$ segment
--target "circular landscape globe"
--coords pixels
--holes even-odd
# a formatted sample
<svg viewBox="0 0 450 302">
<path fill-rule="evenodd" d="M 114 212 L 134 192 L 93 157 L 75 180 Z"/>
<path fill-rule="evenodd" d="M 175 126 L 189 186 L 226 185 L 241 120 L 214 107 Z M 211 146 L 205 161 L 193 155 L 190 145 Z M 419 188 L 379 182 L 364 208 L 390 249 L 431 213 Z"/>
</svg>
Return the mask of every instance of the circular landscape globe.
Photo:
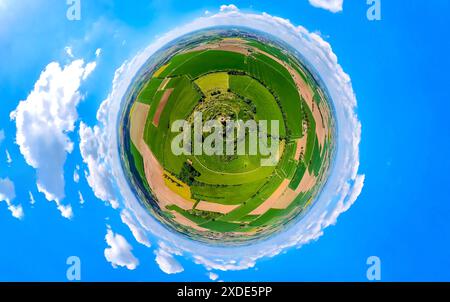
<svg viewBox="0 0 450 302">
<path fill-rule="evenodd" d="M 169 228 L 194 240 L 219 244 L 237 244 L 263 239 L 283 230 L 293 221 L 302 217 L 317 198 L 327 178 L 334 152 L 334 119 L 332 106 L 320 79 L 294 49 L 272 36 L 248 29 L 223 27 L 194 32 L 172 42 L 150 57 L 135 78 L 123 103 L 119 133 L 122 164 L 130 185 L 139 200 L 157 220 Z"/>
</svg>

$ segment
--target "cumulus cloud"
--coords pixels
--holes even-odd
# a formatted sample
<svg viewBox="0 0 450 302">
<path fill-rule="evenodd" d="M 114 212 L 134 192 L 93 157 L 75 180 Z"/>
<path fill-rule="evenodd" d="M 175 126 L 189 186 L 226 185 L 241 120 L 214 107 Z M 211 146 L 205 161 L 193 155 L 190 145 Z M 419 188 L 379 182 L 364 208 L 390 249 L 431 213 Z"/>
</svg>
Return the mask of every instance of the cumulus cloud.
<svg viewBox="0 0 450 302">
<path fill-rule="evenodd" d="M 80 142 L 80 151 L 84 162 L 87 166 L 88 170 L 85 174 L 87 182 L 93 190 L 96 197 L 106 202 L 109 202 L 113 208 L 118 208 L 119 205 L 114 192 L 114 188 L 113 179 L 110 178 L 110 168 L 107 161 L 108 152 L 107 140 L 104 136 L 105 134 L 98 125 L 92 128 L 81 122 L 79 130 Z"/>
<path fill-rule="evenodd" d="M 88 167 L 89 173 L 97 176 L 89 183 L 95 194 L 104 193 L 106 200 L 112 196 L 121 196 L 120 200 L 139 225 L 147 232 L 160 239 L 159 248 L 155 251 L 157 262 L 163 271 L 174 272 L 182 269 L 174 257 L 182 255 L 204 266 L 209 270 L 240 270 L 254 267 L 256 262 L 260 259 L 274 256 L 290 248 L 298 248 L 320 237 L 326 227 L 335 223 L 338 216 L 350 208 L 360 193 L 364 182 L 364 175 L 358 175 L 359 161 L 359 145 L 361 133 L 361 125 L 355 113 L 357 101 L 352 89 L 351 80 L 339 64 L 330 44 L 317 34 L 310 32 L 303 27 L 294 25 L 288 20 L 267 14 L 253 14 L 243 13 L 233 9 L 223 9 L 220 13 L 199 18 L 188 24 L 176 28 L 160 38 L 129 61 L 124 63 L 116 72 L 111 93 L 101 105 L 97 113 L 98 124 L 92 127 L 87 127 L 88 131 L 80 136 L 87 146 L 97 144 L 98 148 L 90 148 L 89 157 L 93 159 Z M 128 88 L 138 72 L 152 54 L 161 47 L 176 38 L 193 31 L 220 25 L 242 26 L 269 33 L 294 47 L 302 56 L 306 64 L 319 75 L 327 90 L 334 105 L 337 127 L 335 163 L 331 169 L 329 178 L 317 200 L 305 214 L 282 232 L 265 240 L 246 246 L 221 247 L 209 245 L 187 239 L 168 230 L 152 217 L 136 198 L 127 181 L 121 166 L 117 137 L 117 118 Z M 98 174 L 98 167 L 104 167 L 102 174 Z"/>
<path fill-rule="evenodd" d="M 75 60 L 62 68 L 58 62 L 53 62 L 47 65 L 26 100 L 20 102 L 16 109 L 9 115 L 16 123 L 16 143 L 20 146 L 20 151 L 28 165 L 36 169 L 38 191 L 44 194 L 48 201 L 55 201 L 62 215 L 67 218 L 73 217 L 70 205 L 64 205 L 60 202 L 65 198 L 64 187 L 64 166 L 67 154 L 72 152 L 73 144 L 67 133 L 74 132 L 75 122 L 78 118 L 77 107 L 83 97 L 79 90 L 81 84 L 95 68 L 95 62 L 85 64 L 83 60 Z"/>
<path fill-rule="evenodd" d="M 330 11 L 334 13 L 339 12 L 343 10 L 343 0 L 309 0 L 310 4 L 315 7 L 325 9 Z"/>
<path fill-rule="evenodd" d="M 234 11 L 235 12 L 239 11 L 238 7 L 237 6 L 233 4 L 228 4 L 230 5 L 221 5 L 220 8 L 220 12 L 230 12 Z"/>
<path fill-rule="evenodd" d="M 104 251 L 105 258 L 114 268 L 121 267 L 125 267 L 130 270 L 134 270 L 138 266 L 139 262 L 137 258 L 132 254 L 132 247 L 128 242 L 121 234 L 115 233 L 108 226 L 107 233 L 105 239 L 108 246 Z"/>
<path fill-rule="evenodd" d="M 122 222 L 128 226 L 133 235 L 137 242 L 143 244 L 144 246 L 151 247 L 151 244 L 148 238 L 146 231 L 137 223 L 135 219 L 133 219 L 132 215 L 129 211 L 125 210 L 124 209 L 121 213 L 121 218 Z"/>
<path fill-rule="evenodd" d="M 21 205 L 15 205 L 11 202 L 16 198 L 15 192 L 15 188 L 14 184 L 9 178 L 5 178 L 5 179 L 0 178 L 0 202 L 6 202 L 9 211 L 11 212 L 12 216 L 18 219 L 23 219 L 24 215 L 23 209 Z"/>
<path fill-rule="evenodd" d="M 112 84 L 113 90 L 101 104 L 97 114 L 98 125 L 91 127 L 81 121 L 79 129 L 80 145 L 79 143 L 80 151 L 84 163 L 88 166 L 85 174 L 88 184 L 92 189 L 96 197 L 110 204 L 116 210 L 119 206 L 119 202 L 116 195 L 117 189 L 115 184 L 113 172 L 114 170 L 111 165 L 111 159 L 117 146 L 117 142 L 110 139 L 109 133 L 112 131 L 111 126 L 110 119 L 115 112 L 110 106 L 111 102 L 117 98 L 124 85 L 120 78 L 123 70 L 127 65 L 126 61 L 122 66 L 117 69 Z"/>
<path fill-rule="evenodd" d="M 71 205 L 70 204 L 64 205 L 59 202 L 61 201 L 56 201 L 57 208 L 60 212 L 62 217 L 69 219 L 72 219 L 73 217 L 73 210 Z"/>
<path fill-rule="evenodd" d="M 91 73 L 95 70 L 97 64 L 95 61 L 86 64 L 85 69 L 82 76 L 82 80 L 86 80 Z"/>
<path fill-rule="evenodd" d="M 10 154 L 8 150 L 7 149 L 5 150 L 6 156 L 6 162 L 9 166 L 12 162 L 12 159 Z"/>
<path fill-rule="evenodd" d="M 167 274 L 175 274 L 180 273 L 184 271 L 184 269 L 178 261 L 174 257 L 174 255 L 181 255 L 181 252 L 178 250 L 173 248 L 162 242 L 160 242 L 159 247 L 155 252 L 156 257 L 155 260 L 161 270 Z"/>
</svg>

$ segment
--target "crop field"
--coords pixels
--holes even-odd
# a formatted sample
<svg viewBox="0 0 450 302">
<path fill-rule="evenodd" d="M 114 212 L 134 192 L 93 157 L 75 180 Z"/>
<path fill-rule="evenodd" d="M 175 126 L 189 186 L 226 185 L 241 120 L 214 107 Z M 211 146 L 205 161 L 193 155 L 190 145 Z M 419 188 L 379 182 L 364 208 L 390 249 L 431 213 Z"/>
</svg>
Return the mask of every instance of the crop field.
<svg viewBox="0 0 450 302">
<path fill-rule="evenodd" d="M 178 52 L 158 67 L 137 94 L 136 102 L 149 105 L 141 136 L 143 147 L 138 148 L 132 142 L 130 152 L 140 180 L 154 197 L 169 224 L 178 224 L 194 233 L 226 234 L 256 236 L 275 230 L 306 209 L 319 186 L 319 180 L 327 170 L 333 143 L 330 129 L 332 117 L 325 96 L 308 71 L 286 51 L 274 45 L 253 39 L 243 37 L 239 39 L 212 39 L 189 49 Z M 254 142 L 250 138 L 250 130 L 244 127 L 245 137 L 241 139 L 234 135 L 231 141 L 222 141 L 222 151 L 230 146 L 234 151 L 241 142 L 246 152 L 242 154 L 226 154 L 218 152 L 213 154 L 186 152 L 179 154 L 173 153 L 173 142 L 181 133 L 171 128 L 175 121 L 184 120 L 189 127 L 188 133 L 193 133 L 195 116 L 200 111 L 204 120 L 214 120 L 224 124 L 229 120 L 256 121 L 269 121 L 265 135 L 268 146 L 276 144 L 274 165 L 262 165 L 270 156 L 261 152 L 261 145 L 256 145 L 258 152 L 252 153 L 248 151 Z M 309 95 L 300 89 L 311 84 L 312 100 L 304 97 Z M 206 142 L 210 130 L 201 134 L 201 143 Z M 133 109 L 130 114 L 130 124 L 137 123 Z M 278 130 L 271 125 L 271 121 L 278 121 Z M 167 188 L 156 187 L 156 183 Z"/>
</svg>

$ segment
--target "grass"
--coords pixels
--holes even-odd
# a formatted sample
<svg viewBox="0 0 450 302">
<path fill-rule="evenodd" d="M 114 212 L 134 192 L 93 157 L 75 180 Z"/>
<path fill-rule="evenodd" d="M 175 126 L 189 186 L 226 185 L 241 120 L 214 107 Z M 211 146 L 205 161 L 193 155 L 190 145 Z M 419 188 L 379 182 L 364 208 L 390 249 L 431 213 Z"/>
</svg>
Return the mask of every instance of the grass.
<svg viewBox="0 0 450 302">
<path fill-rule="evenodd" d="M 203 200 L 213 202 L 220 204 L 232 205 L 241 204 L 245 202 L 258 192 L 258 190 L 265 184 L 265 180 L 260 181 L 255 181 L 242 185 L 208 185 L 204 184 L 200 185 L 194 185 L 191 187 L 193 199 Z"/>
<path fill-rule="evenodd" d="M 295 154 L 296 150 L 296 144 L 292 142 L 289 143 L 285 145 L 285 149 L 282 157 L 280 160 L 279 164 L 277 167 L 277 171 L 286 178 L 290 179 L 293 175 L 293 171 L 295 171 L 297 164 L 297 163 L 294 159 Z"/>
<path fill-rule="evenodd" d="M 209 219 L 204 217 L 200 215 L 196 215 L 197 212 L 191 212 L 183 209 L 175 205 L 170 205 L 166 207 L 169 210 L 175 211 L 177 212 L 186 218 L 197 224 L 200 224 L 205 223 L 209 221 Z"/>
<path fill-rule="evenodd" d="M 140 93 L 137 99 L 137 101 L 142 103 L 149 104 L 149 105 L 153 103 L 154 99 L 156 93 L 158 88 L 162 82 L 164 80 L 156 78 L 152 78 L 146 85 Z"/>
<path fill-rule="evenodd" d="M 265 44 L 261 42 L 254 40 L 247 42 L 247 44 L 251 46 L 252 46 L 270 54 L 286 62 L 290 61 L 289 60 L 289 57 L 280 49 L 276 47 L 269 44 Z"/>
<path fill-rule="evenodd" d="M 135 168 L 137 169 L 139 175 L 142 182 L 143 183 L 144 183 L 146 188 L 149 190 L 149 187 L 146 179 L 144 165 L 143 159 L 141 155 L 135 145 L 130 140 L 130 149 L 133 159 Z"/>
<path fill-rule="evenodd" d="M 186 111 L 190 112 L 201 97 L 190 81 L 187 77 L 178 77 L 173 79 L 167 84 L 166 89 L 173 88 L 174 89 L 161 115 L 158 127 L 155 127 L 152 123 L 153 118 L 156 108 L 151 108 L 146 123 L 144 139 L 151 149 L 160 163 L 169 171 L 174 174 L 178 174 L 185 159 L 173 155 L 170 145 L 173 138 L 176 134 L 170 131 L 170 127 L 173 121 L 186 118 Z M 156 103 L 153 107 L 157 107 Z"/>
<path fill-rule="evenodd" d="M 278 209 L 269 209 L 269 210 L 260 216 L 249 224 L 251 226 L 256 226 L 256 227 L 275 223 L 276 219 L 280 219 L 280 215 L 284 213 L 284 210 Z"/>
<path fill-rule="evenodd" d="M 229 81 L 228 74 L 225 72 L 216 72 L 218 73 L 214 73 L 208 74 L 197 79 L 195 82 L 199 87 L 205 94 L 210 91 L 218 90 L 219 89 L 223 90 L 227 90 L 229 86 Z"/>
<path fill-rule="evenodd" d="M 287 70 L 275 61 L 260 54 L 256 54 L 255 57 L 250 57 L 248 60 L 248 72 L 253 76 L 259 79 L 264 83 L 266 87 L 269 87 L 277 98 L 277 100 L 285 116 L 285 120 L 287 125 L 287 134 L 292 138 L 298 138 L 302 136 L 302 132 L 301 127 L 302 123 L 301 104 L 301 100 L 299 94 L 295 85 Z"/>
<path fill-rule="evenodd" d="M 162 72 L 170 65 L 168 64 L 166 64 L 162 66 L 153 74 L 154 79 L 155 78 L 159 77 Z"/>
<path fill-rule="evenodd" d="M 284 179 L 279 176 L 275 174 L 267 180 L 267 181 L 265 186 L 260 190 L 258 192 L 253 198 L 244 203 L 238 208 L 223 216 L 219 219 L 222 221 L 239 221 L 243 217 L 249 214 L 268 198 L 272 195 L 272 194 L 281 184 Z"/>
<path fill-rule="evenodd" d="M 306 165 L 305 167 L 304 163 L 300 163 L 297 167 L 295 171 L 295 173 L 290 183 L 289 184 L 289 189 L 290 187 L 293 191 L 294 190 L 297 188 L 301 181 L 306 171 Z"/>
<path fill-rule="evenodd" d="M 310 161 L 313 154 L 315 142 L 316 140 L 316 123 L 315 121 L 312 113 L 308 106 L 304 106 L 303 109 L 306 115 L 309 124 L 307 134 L 307 139 L 305 151 L 304 156 L 304 161 L 307 165 Z"/>
<path fill-rule="evenodd" d="M 244 55 L 237 53 L 218 50 L 206 50 L 208 51 L 195 52 L 179 55 L 173 58 L 172 64 L 165 70 L 161 76 L 168 76 L 187 75 L 191 78 L 194 79 L 204 74 L 214 71 L 239 70 L 244 70 L 246 58 Z"/>
<path fill-rule="evenodd" d="M 199 226 L 218 232 L 231 232 L 236 230 L 240 228 L 240 224 L 233 223 L 220 221 L 209 221 L 200 225 Z"/>
<path fill-rule="evenodd" d="M 283 118 L 283 114 L 274 97 L 263 85 L 254 79 L 248 76 L 236 75 L 231 75 L 229 80 L 230 84 L 230 90 L 248 99 L 252 100 L 256 107 L 256 118 L 259 120 L 279 120 L 279 132 L 280 136 L 283 137 L 286 135 L 286 131 Z M 271 133 L 270 127 L 268 132 Z"/>
</svg>

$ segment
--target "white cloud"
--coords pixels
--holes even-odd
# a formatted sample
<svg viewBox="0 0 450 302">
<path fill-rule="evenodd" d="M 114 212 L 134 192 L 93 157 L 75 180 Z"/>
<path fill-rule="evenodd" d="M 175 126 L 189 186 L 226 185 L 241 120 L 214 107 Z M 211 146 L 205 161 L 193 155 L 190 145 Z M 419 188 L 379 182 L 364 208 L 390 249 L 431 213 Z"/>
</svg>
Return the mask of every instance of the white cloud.
<svg viewBox="0 0 450 302">
<path fill-rule="evenodd" d="M 15 205 L 11 202 L 16 198 L 15 192 L 15 188 L 14 184 L 9 178 L 5 178 L 5 179 L 0 178 L 0 202 L 6 202 L 8 209 L 11 213 L 13 217 L 20 219 L 24 218 L 24 214 L 23 209 L 21 205 Z"/>
<path fill-rule="evenodd" d="M 210 15 L 211 12 L 209 10 L 205 10 L 204 13 L 206 15 Z"/>
<path fill-rule="evenodd" d="M 85 202 L 84 197 L 83 196 L 81 192 L 82 191 L 78 191 L 79 198 L 79 202 L 82 206 Z"/>
<path fill-rule="evenodd" d="M 99 57 L 101 55 L 102 51 L 102 49 L 101 48 L 97 48 L 95 53 L 96 57 Z"/>
<path fill-rule="evenodd" d="M 74 58 L 74 56 L 73 52 L 72 47 L 68 46 L 67 45 L 64 49 L 66 53 L 70 58 Z"/>
<path fill-rule="evenodd" d="M 80 178 L 79 175 L 79 166 L 77 165 L 73 173 L 73 180 L 75 183 L 79 183 Z"/>
<path fill-rule="evenodd" d="M 228 4 L 230 5 L 221 5 L 220 8 L 220 12 L 235 12 L 239 11 L 239 10 L 237 6 L 233 4 Z"/>
<path fill-rule="evenodd" d="M 34 197 L 31 191 L 29 191 L 29 196 L 30 204 L 32 205 L 36 204 L 34 203 L 36 202 Z"/>
<path fill-rule="evenodd" d="M 8 208 L 11 212 L 12 216 L 18 219 L 23 219 L 24 215 L 24 214 L 23 210 L 22 205 L 9 205 Z"/>
<path fill-rule="evenodd" d="M 180 252 L 170 247 L 164 243 L 160 243 L 158 249 L 154 251 L 156 256 L 155 261 L 159 266 L 161 270 L 167 274 L 175 274 L 180 273 L 184 271 L 184 269 L 178 261 L 174 257 L 174 255 L 181 255 Z"/>
<path fill-rule="evenodd" d="M 99 126 L 95 126 L 92 128 L 81 122 L 79 127 L 80 145 L 79 145 L 81 154 L 84 162 L 87 166 L 89 172 L 86 172 L 86 178 L 96 197 L 102 200 L 110 203 L 113 208 L 117 208 L 119 206 L 114 193 L 114 186 L 110 177 L 109 167 L 107 161 L 108 152 L 107 141 L 104 133 Z"/>
<path fill-rule="evenodd" d="M 208 276 L 210 280 L 215 281 L 219 278 L 218 274 L 217 274 L 213 272 L 209 272 Z"/>
<path fill-rule="evenodd" d="M 113 89 L 106 99 L 102 102 L 97 113 L 97 119 L 100 123 L 92 127 L 87 126 L 85 123 L 81 122 L 79 128 L 80 146 L 80 152 L 84 162 L 87 166 L 86 178 L 89 185 L 92 189 L 96 197 L 110 204 L 115 210 L 120 206 L 116 196 L 117 189 L 114 182 L 115 176 L 111 174 L 113 170 L 111 166 L 111 159 L 117 147 L 115 140 L 111 140 L 109 135 L 110 131 L 116 131 L 109 128 L 111 124 L 109 121 L 112 112 L 110 106 L 111 100 L 116 99 L 118 91 L 121 91 L 123 85 L 120 77 L 124 68 L 128 65 L 126 63 L 117 69 L 112 83 Z"/>
<path fill-rule="evenodd" d="M 86 64 L 84 72 L 82 76 L 82 80 L 86 80 L 91 73 L 95 70 L 97 63 L 95 62 L 91 62 Z"/>
<path fill-rule="evenodd" d="M 361 125 L 355 113 L 356 98 L 353 92 L 350 78 L 342 69 L 330 45 L 319 36 L 300 26 L 295 26 L 288 20 L 266 14 L 250 14 L 232 10 L 224 10 L 218 14 L 199 18 L 190 23 L 170 31 L 120 67 L 116 72 L 111 93 L 101 105 L 97 114 L 98 124 L 80 135 L 86 146 L 90 146 L 87 158 L 91 158 L 92 165 L 87 164 L 90 175 L 97 175 L 90 183 L 94 193 L 105 192 L 105 197 L 113 196 L 119 199 L 141 227 L 160 240 L 160 248 L 155 252 L 158 264 L 166 271 L 174 271 L 181 270 L 174 261 L 173 253 L 162 247 L 170 246 L 173 251 L 203 265 L 209 270 L 240 270 L 254 267 L 256 262 L 260 259 L 274 256 L 290 248 L 298 248 L 320 237 L 326 227 L 335 223 L 338 216 L 352 205 L 361 191 L 365 176 L 358 175 L 359 161 L 359 145 L 361 133 Z M 123 99 L 131 82 L 150 56 L 162 46 L 176 38 L 193 31 L 220 25 L 243 26 L 266 32 L 283 40 L 300 52 L 311 69 L 317 72 L 327 89 L 334 105 L 338 132 L 336 138 L 336 153 L 334 165 L 331 169 L 329 178 L 314 204 L 301 219 L 295 221 L 282 232 L 265 240 L 246 246 L 221 247 L 195 242 L 168 230 L 152 217 L 136 198 L 127 181 L 121 166 L 117 137 L 118 117 Z M 98 166 L 104 166 L 103 174 L 98 174 Z"/>
<path fill-rule="evenodd" d="M 115 233 L 108 227 L 107 232 L 105 239 L 109 247 L 104 250 L 104 254 L 107 261 L 111 263 L 114 268 L 121 267 L 125 267 L 130 270 L 134 270 L 138 266 L 139 262 L 137 258 L 132 254 L 132 247 L 122 235 Z"/>
<path fill-rule="evenodd" d="M 318 8 L 322 8 L 330 11 L 334 13 L 339 12 L 343 10 L 343 0 L 309 0 L 310 4 L 313 6 Z"/>
<path fill-rule="evenodd" d="M 20 151 L 29 165 L 36 169 L 38 190 L 43 193 L 48 201 L 55 201 L 64 218 L 71 217 L 71 206 L 63 206 L 61 202 L 64 198 L 64 166 L 67 154 L 72 152 L 73 144 L 67 133 L 74 132 L 75 122 L 78 118 L 77 107 L 83 97 L 79 90 L 81 83 L 95 68 L 95 62 L 85 64 L 83 60 L 75 60 L 62 68 L 56 61 L 47 65 L 26 100 L 20 102 L 15 111 L 11 112 L 11 119 L 16 121 L 16 143 L 20 146 Z"/>
<path fill-rule="evenodd" d="M 70 204 L 66 205 L 61 204 L 58 200 L 57 202 L 56 200 L 57 208 L 60 212 L 62 217 L 69 219 L 72 219 L 73 217 L 73 212 L 72 207 Z"/>
<path fill-rule="evenodd" d="M 146 232 L 136 221 L 132 216 L 130 212 L 124 209 L 121 213 L 121 218 L 122 222 L 128 226 L 133 235 L 137 242 L 142 244 L 148 247 L 151 247 L 151 244 L 147 236 Z"/>
<path fill-rule="evenodd" d="M 9 166 L 12 162 L 12 159 L 10 154 L 8 150 L 7 149 L 5 150 L 6 156 L 6 161 Z"/>
</svg>

